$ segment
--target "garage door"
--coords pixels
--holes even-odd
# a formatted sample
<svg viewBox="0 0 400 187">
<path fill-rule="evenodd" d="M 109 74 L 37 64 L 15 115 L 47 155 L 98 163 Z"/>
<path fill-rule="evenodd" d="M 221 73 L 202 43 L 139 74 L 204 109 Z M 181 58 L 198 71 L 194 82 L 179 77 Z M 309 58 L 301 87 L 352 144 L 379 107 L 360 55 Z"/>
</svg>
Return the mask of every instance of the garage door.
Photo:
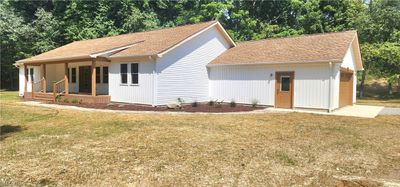
<svg viewBox="0 0 400 187">
<path fill-rule="evenodd" d="M 344 69 L 344 68 L 340 70 L 340 87 L 339 92 L 340 90 L 339 97 L 340 97 L 339 102 L 339 107 L 341 107 L 354 104 L 353 103 L 353 71 L 346 69 Z"/>
</svg>

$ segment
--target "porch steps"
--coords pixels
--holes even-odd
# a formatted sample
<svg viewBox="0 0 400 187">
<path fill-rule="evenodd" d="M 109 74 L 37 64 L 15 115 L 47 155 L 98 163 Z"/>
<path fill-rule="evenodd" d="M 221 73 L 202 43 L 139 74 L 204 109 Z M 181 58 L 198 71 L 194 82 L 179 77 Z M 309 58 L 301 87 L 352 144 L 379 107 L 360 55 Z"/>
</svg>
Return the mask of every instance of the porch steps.
<svg viewBox="0 0 400 187">
<path fill-rule="evenodd" d="M 35 92 L 34 95 L 34 100 L 49 101 L 53 101 L 54 99 L 53 94 L 51 93 L 45 93 Z"/>
</svg>

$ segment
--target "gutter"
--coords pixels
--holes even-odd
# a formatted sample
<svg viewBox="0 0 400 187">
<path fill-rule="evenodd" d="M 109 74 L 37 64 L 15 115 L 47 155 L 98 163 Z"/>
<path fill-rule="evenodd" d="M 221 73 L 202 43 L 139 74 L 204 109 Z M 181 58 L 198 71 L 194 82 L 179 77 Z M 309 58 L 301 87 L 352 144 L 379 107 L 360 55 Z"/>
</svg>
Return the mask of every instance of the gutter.
<svg viewBox="0 0 400 187">
<path fill-rule="evenodd" d="M 289 61 L 281 62 L 272 62 L 274 61 L 268 62 L 258 62 L 246 63 L 228 64 L 207 64 L 207 67 L 211 67 L 226 66 L 234 66 L 253 65 L 296 65 L 311 64 L 315 64 L 334 63 L 340 63 L 342 62 L 338 59 L 332 59 L 334 60 L 330 60 L 320 61 L 322 60 L 314 61 L 303 61 L 287 62 Z"/>
<path fill-rule="evenodd" d="M 41 63 L 50 62 L 54 62 L 68 60 L 76 60 L 86 58 L 91 58 L 90 55 L 82 55 L 80 56 L 67 57 L 61 58 L 52 58 L 40 60 L 22 60 L 16 61 L 15 65 L 21 65 L 26 63 L 29 64 Z"/>
</svg>

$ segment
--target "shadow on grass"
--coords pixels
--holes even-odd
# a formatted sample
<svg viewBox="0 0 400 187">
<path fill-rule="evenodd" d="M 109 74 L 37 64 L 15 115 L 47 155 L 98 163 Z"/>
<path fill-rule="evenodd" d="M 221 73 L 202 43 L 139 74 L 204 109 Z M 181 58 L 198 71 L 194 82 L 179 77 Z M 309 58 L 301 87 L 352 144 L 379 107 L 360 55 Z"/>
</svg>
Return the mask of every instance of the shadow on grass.
<svg viewBox="0 0 400 187">
<path fill-rule="evenodd" d="M 1 124 L 0 127 L 0 141 L 3 140 L 9 136 L 10 134 L 22 131 L 23 129 L 22 130 L 21 126 L 17 125 Z"/>
</svg>

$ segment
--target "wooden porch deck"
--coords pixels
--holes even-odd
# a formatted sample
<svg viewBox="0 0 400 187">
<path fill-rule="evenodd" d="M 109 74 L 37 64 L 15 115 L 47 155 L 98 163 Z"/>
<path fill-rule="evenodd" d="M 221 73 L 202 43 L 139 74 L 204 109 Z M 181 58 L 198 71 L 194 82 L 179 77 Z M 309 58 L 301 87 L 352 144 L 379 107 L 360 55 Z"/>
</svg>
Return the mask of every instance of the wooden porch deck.
<svg viewBox="0 0 400 187">
<path fill-rule="evenodd" d="M 89 94 L 82 93 L 78 93 L 74 94 L 75 93 L 71 93 L 67 95 L 63 94 L 60 95 L 60 100 L 63 101 L 67 98 L 70 103 L 74 100 L 76 100 L 81 103 L 100 104 L 109 103 L 110 101 L 110 96 L 108 95 L 99 95 L 93 96 Z M 55 101 L 54 94 L 52 93 L 34 92 L 32 96 L 32 92 L 25 92 L 24 95 L 24 99 L 29 100 L 34 100 L 51 102 Z"/>
</svg>

